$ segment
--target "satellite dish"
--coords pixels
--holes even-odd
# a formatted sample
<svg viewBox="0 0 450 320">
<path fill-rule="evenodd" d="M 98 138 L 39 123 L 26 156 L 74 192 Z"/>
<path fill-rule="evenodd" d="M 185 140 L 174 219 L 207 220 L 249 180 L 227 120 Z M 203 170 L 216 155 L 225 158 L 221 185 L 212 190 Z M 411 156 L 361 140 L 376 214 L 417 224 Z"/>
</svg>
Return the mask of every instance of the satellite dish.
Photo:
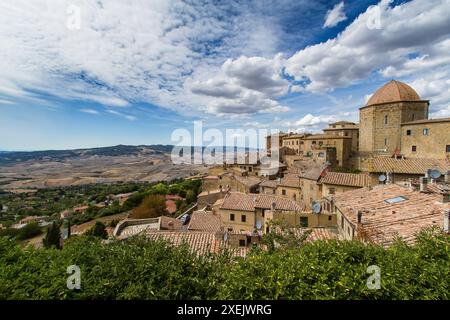
<svg viewBox="0 0 450 320">
<path fill-rule="evenodd" d="M 441 175 L 440 171 L 438 170 L 437 170 L 433 169 L 435 170 L 430 170 L 430 173 L 429 173 L 431 177 L 431 178 L 436 179 L 438 179 Z"/>
<path fill-rule="evenodd" d="M 386 181 L 387 177 L 383 174 L 382 174 L 378 177 L 378 181 L 381 182 L 382 182 Z"/>
<path fill-rule="evenodd" d="M 313 202 L 312 209 L 313 213 L 319 214 L 320 213 L 322 208 L 321 209 L 321 204 L 316 202 L 314 204 Z"/>
<path fill-rule="evenodd" d="M 262 221 L 261 220 L 257 220 L 256 223 L 256 227 L 259 231 L 262 227 Z"/>
</svg>

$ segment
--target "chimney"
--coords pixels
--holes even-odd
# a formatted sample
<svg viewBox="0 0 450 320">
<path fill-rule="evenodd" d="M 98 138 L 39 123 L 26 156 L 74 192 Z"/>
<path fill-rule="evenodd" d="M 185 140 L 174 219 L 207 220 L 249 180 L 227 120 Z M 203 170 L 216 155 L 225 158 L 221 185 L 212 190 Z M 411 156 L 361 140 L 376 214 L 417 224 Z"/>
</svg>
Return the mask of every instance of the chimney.
<svg viewBox="0 0 450 320">
<path fill-rule="evenodd" d="M 393 182 L 393 173 L 391 172 L 386 172 L 386 184 L 392 184 Z"/>
<path fill-rule="evenodd" d="M 276 203 L 274 202 L 271 203 L 271 208 L 272 212 L 274 212 L 276 208 Z"/>
<path fill-rule="evenodd" d="M 363 213 L 362 211 L 358 211 L 357 216 L 357 220 L 358 224 L 361 224 L 362 222 L 362 217 Z"/>
<path fill-rule="evenodd" d="M 443 216 L 444 218 L 443 229 L 445 233 L 450 234 L 450 226 L 449 228 L 450 222 L 450 209 L 445 209 L 444 212 Z"/>
<path fill-rule="evenodd" d="M 420 177 L 420 187 L 419 191 L 421 192 L 425 192 L 427 191 L 428 177 Z"/>
<path fill-rule="evenodd" d="M 431 176 L 431 171 L 433 170 L 429 169 L 428 169 L 425 174 L 425 175 L 426 178 L 430 178 Z"/>
</svg>

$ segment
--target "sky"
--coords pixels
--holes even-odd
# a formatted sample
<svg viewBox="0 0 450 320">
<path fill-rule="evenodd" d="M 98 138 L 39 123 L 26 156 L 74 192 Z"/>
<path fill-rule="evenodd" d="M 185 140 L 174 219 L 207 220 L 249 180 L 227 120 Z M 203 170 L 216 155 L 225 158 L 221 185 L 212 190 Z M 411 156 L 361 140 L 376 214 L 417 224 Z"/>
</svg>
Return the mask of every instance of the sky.
<svg viewBox="0 0 450 320">
<path fill-rule="evenodd" d="M 192 130 L 194 121 L 203 121 L 204 128 L 278 129 L 283 131 L 318 132 L 330 122 L 341 120 L 358 121 L 358 108 L 363 106 L 373 92 L 392 78 L 412 85 L 423 99 L 430 100 L 430 117 L 450 117 L 450 0 L 377 1 L 241 0 L 220 1 L 122 0 L 1 0 L 0 8 L 0 150 L 30 150 L 65 149 L 123 144 L 173 144 L 172 133 L 178 129 Z"/>
</svg>

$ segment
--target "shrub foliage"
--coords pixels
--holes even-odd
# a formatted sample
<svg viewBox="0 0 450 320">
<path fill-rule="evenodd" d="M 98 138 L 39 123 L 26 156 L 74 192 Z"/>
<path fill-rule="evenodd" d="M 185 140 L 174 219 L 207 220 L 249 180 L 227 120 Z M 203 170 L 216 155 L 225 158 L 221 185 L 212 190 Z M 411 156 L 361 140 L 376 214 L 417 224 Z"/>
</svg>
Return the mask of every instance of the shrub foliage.
<svg viewBox="0 0 450 320">
<path fill-rule="evenodd" d="M 420 233 L 416 246 L 409 246 L 399 240 L 388 249 L 355 241 L 318 241 L 304 244 L 300 247 L 267 251 L 253 250 L 247 258 L 233 258 L 226 254 L 197 257 L 184 246 L 174 248 L 163 242 L 151 242 L 138 237 L 125 242 L 114 241 L 106 243 L 97 238 L 83 236 L 73 237 L 66 242 L 62 250 L 51 248 L 22 248 L 13 241 L 5 237 L 0 238 L 0 299 L 450 299 L 450 238 L 446 235 L 430 230 Z M 66 287 L 67 269 L 71 265 L 79 265 L 81 272 L 81 290 L 70 290 Z M 371 265 L 378 265 L 381 271 L 381 289 L 369 289 L 366 284 L 370 274 L 366 269 Z"/>
</svg>

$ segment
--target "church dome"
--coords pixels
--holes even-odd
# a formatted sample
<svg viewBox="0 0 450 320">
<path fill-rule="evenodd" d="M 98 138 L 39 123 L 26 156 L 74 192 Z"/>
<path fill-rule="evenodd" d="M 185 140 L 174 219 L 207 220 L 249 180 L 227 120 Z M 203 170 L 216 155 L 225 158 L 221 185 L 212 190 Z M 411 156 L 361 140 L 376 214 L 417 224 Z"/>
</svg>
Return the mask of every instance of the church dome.
<svg viewBox="0 0 450 320">
<path fill-rule="evenodd" d="M 402 101 L 420 101 L 421 99 L 417 92 L 413 88 L 406 84 L 395 80 L 392 80 L 377 90 L 371 97 L 368 101 L 366 105 L 367 106 L 386 103 Z"/>
</svg>

